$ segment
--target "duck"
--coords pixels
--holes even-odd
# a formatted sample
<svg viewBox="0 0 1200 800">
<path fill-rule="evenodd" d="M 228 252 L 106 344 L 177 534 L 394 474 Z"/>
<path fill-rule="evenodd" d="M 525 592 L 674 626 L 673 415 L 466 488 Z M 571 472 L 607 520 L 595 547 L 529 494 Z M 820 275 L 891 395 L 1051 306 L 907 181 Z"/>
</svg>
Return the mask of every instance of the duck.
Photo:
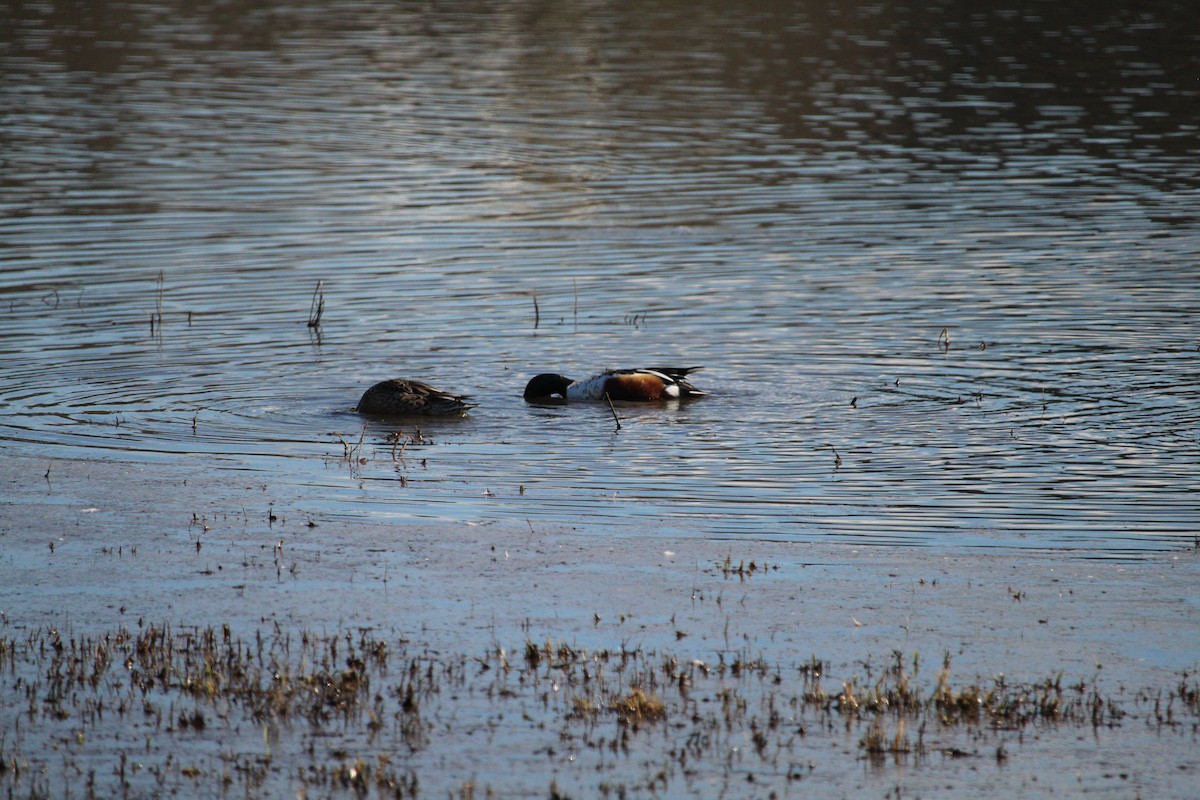
<svg viewBox="0 0 1200 800">
<path fill-rule="evenodd" d="M 694 387 L 686 378 L 689 374 L 698 371 L 703 367 L 653 367 L 649 368 L 607 370 L 587 379 L 576 381 L 559 374 L 545 373 L 537 375 L 528 382 L 523 397 L 528 402 L 561 401 L 593 401 L 604 400 L 653 402 L 700 397 L 708 394 Z"/>
<path fill-rule="evenodd" d="M 399 378 L 393 378 L 375 384 L 363 394 L 355 410 L 360 413 L 381 416 L 462 416 L 479 404 L 470 401 L 469 396 L 450 393 L 436 388 L 424 382 Z"/>
</svg>

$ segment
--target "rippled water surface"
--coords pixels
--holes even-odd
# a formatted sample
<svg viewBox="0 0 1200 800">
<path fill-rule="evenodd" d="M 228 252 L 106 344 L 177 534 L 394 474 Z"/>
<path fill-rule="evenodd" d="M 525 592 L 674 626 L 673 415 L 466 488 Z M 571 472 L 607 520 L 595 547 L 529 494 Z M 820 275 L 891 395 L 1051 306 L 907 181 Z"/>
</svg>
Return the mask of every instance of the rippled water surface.
<svg viewBox="0 0 1200 800">
<path fill-rule="evenodd" d="M 599 524 L 715 536 L 1005 547 L 1083 547 L 1103 557 L 1190 543 L 1200 526 L 1200 83 L 1200 41 L 1190 4 L 1091 2 L 1083 18 L 1063 4 L 660 3 L 298 3 L 267 7 L 247 3 L 13 4 L 0 13 L 0 452 L 185 464 L 263 484 L 274 499 L 316 517 Z M 712 396 L 682 407 L 618 407 L 619 432 L 607 407 L 526 406 L 520 392 L 531 374 L 656 364 L 706 365 L 695 381 Z M 364 421 L 351 411 L 363 388 L 387 376 L 411 376 L 474 395 L 481 405 L 467 419 L 411 426 Z M 326 303 L 318 328 L 306 325 L 318 280 Z"/>
</svg>

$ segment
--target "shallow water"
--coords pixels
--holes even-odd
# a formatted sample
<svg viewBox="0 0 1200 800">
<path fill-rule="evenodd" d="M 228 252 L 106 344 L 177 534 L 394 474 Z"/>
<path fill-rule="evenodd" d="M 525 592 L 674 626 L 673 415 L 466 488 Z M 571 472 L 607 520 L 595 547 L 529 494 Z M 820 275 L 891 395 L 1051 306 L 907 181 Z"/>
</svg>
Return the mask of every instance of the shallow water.
<svg viewBox="0 0 1200 800">
<path fill-rule="evenodd" d="M 748 12 L 716 4 L 428 4 L 297 3 L 270 9 L 230 2 L 208 12 L 170 3 L 115 4 L 103 14 L 30 3 L 0 13 L 0 449 L 12 454 L 178 463 L 243 475 L 311 518 L 588 523 L 712 536 L 988 547 L 1080 548 L 1100 558 L 1190 544 L 1200 522 L 1200 330 L 1200 105 L 1195 80 L 1200 54 L 1187 3 L 1091 3 L 1088 19 L 1051 5 L 1030 13 L 949 3 L 852 8 L 839 3 L 763 4 Z M 531 374 L 654 364 L 706 365 L 695 381 L 713 396 L 679 408 L 618 408 L 619 432 L 607 407 L 529 407 L 519 396 Z M 476 396 L 482 405 L 466 419 L 399 426 L 363 421 L 349 410 L 367 385 L 390 376 L 415 377 Z M 319 280 L 326 304 L 319 329 L 305 325 Z M 409 443 L 394 450 L 384 437 L 398 428 Z"/>
</svg>

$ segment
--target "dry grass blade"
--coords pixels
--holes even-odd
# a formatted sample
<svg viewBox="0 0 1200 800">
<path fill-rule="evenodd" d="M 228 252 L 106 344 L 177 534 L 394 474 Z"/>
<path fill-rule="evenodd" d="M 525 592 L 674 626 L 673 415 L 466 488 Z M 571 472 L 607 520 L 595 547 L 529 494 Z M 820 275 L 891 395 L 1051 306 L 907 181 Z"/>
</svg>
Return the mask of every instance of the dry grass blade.
<svg viewBox="0 0 1200 800">
<path fill-rule="evenodd" d="M 323 280 L 318 280 L 310 305 L 310 312 L 307 324 L 307 327 L 314 329 L 319 328 L 323 314 L 325 304 L 323 292 Z"/>
</svg>

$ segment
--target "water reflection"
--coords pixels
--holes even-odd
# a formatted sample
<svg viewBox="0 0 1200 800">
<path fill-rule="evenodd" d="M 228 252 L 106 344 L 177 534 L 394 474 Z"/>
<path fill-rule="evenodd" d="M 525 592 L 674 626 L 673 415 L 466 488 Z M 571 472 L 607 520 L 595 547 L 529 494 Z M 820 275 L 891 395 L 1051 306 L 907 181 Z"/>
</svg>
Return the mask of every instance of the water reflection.
<svg viewBox="0 0 1200 800">
<path fill-rule="evenodd" d="M 862 6 L 834 2 L 752 4 L 401 4 L 11 4 L 1 10 L 0 241 L 0 442 L 19 453 L 202 461 L 271 476 L 280 498 L 330 516 L 591 521 L 739 536 L 1013 546 L 1087 546 L 1107 554 L 1191 539 L 1195 521 L 1197 306 L 1196 38 L 1181 3 L 1003 10 L 953 3 Z M 707 364 L 700 382 L 714 397 L 680 409 L 623 409 L 619 434 L 607 409 L 526 407 L 519 395 L 530 375 L 671 362 Z M 425 430 L 419 458 L 396 458 L 384 428 L 366 430 L 349 410 L 366 385 L 399 374 L 474 393 L 484 404 L 459 426 Z M 329 306 L 318 337 L 305 326 L 313 286 L 324 279 Z M 361 458 L 345 459 L 344 443 L 362 440 Z"/>
</svg>

